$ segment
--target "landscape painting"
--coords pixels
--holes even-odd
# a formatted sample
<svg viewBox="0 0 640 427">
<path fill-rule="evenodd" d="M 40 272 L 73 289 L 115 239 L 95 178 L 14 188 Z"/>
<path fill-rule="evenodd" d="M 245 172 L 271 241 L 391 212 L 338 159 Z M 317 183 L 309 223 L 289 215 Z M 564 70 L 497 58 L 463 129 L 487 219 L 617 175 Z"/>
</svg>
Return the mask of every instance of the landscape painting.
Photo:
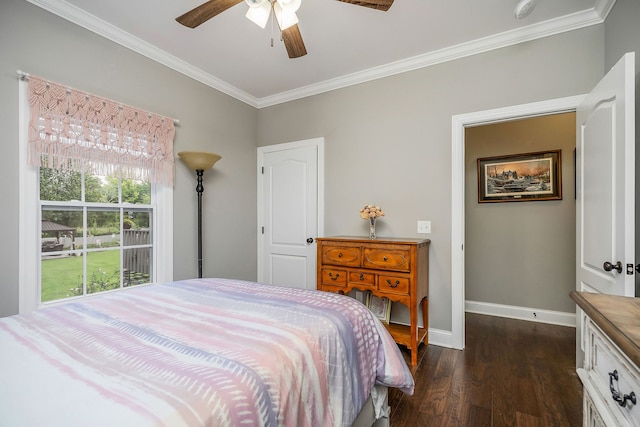
<svg viewBox="0 0 640 427">
<path fill-rule="evenodd" d="M 497 202 L 545 200 L 562 200 L 561 181 L 561 150 L 482 158 L 477 159 L 478 169 L 478 203 Z"/>
</svg>

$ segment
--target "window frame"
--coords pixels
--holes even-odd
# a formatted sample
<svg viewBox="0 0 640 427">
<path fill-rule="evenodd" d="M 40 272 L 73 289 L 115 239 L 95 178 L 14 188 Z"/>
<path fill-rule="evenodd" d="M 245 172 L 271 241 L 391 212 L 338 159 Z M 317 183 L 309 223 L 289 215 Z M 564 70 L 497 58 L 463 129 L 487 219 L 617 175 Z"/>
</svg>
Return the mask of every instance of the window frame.
<svg viewBox="0 0 640 427">
<path fill-rule="evenodd" d="M 60 300 L 42 303 L 40 296 L 40 271 L 41 251 L 38 221 L 40 217 L 39 190 L 39 168 L 28 165 L 28 130 L 30 114 L 28 102 L 28 81 L 19 79 L 18 101 L 19 111 L 18 123 L 19 149 L 19 277 L 19 301 L 18 306 L 19 314 L 28 313 L 43 306 L 63 303 L 69 300 Z M 152 284 L 173 281 L 173 187 L 160 184 L 152 184 L 151 193 L 153 209 L 153 256 L 152 273 L 155 280 Z M 100 293 L 83 296 L 79 298 L 94 297 Z M 129 288 L 123 288 L 115 291 L 125 291 Z"/>
</svg>

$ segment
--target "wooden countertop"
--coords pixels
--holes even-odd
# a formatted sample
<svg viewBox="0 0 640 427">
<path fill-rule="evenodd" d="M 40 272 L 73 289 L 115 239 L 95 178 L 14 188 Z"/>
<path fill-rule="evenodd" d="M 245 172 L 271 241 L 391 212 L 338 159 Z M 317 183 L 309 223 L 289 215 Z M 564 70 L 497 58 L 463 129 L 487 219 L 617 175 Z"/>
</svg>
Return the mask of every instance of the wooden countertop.
<svg viewBox="0 0 640 427">
<path fill-rule="evenodd" d="M 584 292 L 571 291 L 570 296 L 577 304 L 611 339 L 627 356 L 636 366 L 640 366 L 640 298 L 617 296 Z"/>
</svg>

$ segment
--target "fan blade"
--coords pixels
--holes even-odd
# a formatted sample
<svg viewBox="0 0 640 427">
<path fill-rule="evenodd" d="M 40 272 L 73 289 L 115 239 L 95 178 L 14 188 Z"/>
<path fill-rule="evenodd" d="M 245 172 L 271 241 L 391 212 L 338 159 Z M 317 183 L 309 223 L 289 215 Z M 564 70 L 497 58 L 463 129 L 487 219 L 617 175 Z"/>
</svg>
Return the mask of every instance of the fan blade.
<svg viewBox="0 0 640 427">
<path fill-rule="evenodd" d="M 307 52 L 303 41 L 297 24 L 296 24 L 282 31 L 282 38 L 286 48 L 289 58 L 296 58 L 301 57 L 307 54 Z"/>
<path fill-rule="evenodd" d="M 183 25 L 191 28 L 195 28 L 208 20 L 230 8 L 242 2 L 242 0 L 211 0 L 193 9 L 177 18 L 176 21 Z"/>
<path fill-rule="evenodd" d="M 363 6 L 379 10 L 386 11 L 390 8 L 393 3 L 393 0 L 338 0 L 343 2 L 360 6 Z"/>
</svg>

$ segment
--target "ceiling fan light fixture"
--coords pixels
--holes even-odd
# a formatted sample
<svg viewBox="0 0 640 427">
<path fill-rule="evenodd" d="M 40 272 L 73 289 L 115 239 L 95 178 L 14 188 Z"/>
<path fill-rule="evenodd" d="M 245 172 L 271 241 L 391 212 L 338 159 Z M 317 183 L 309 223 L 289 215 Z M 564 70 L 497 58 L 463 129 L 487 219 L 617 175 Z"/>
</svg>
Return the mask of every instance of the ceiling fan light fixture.
<svg viewBox="0 0 640 427">
<path fill-rule="evenodd" d="M 292 13 L 296 12 L 300 7 L 301 5 L 301 0 L 276 0 L 276 3 L 285 11 Z"/>
<path fill-rule="evenodd" d="M 270 9 L 271 2 L 268 0 L 245 0 L 245 3 L 250 7 L 262 7 L 265 5 L 269 7 Z"/>
<path fill-rule="evenodd" d="M 279 1 L 274 3 L 273 7 L 280 30 L 283 31 L 299 22 L 298 18 L 294 11 L 292 11 L 288 8 L 285 9 L 281 7 Z"/>
<path fill-rule="evenodd" d="M 245 0 L 248 5 L 250 6 L 246 14 L 247 18 L 263 29 L 265 28 L 269 18 L 271 10 L 271 4 L 268 0 L 256 1 L 249 0 Z"/>
</svg>

